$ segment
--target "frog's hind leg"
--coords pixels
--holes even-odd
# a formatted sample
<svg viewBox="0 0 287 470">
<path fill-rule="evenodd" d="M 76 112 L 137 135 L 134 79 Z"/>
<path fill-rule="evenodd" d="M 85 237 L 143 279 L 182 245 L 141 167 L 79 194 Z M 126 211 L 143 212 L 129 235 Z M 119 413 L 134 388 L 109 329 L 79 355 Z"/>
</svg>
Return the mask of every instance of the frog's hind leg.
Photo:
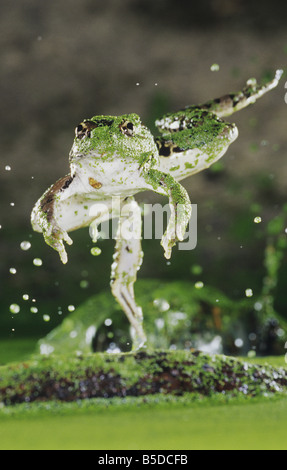
<svg viewBox="0 0 287 470">
<path fill-rule="evenodd" d="M 220 118 L 223 117 L 228 116 L 244 108 L 253 103 L 262 96 L 269 91 L 277 86 L 281 77 L 283 73 L 283 70 L 277 70 L 273 79 L 265 84 L 261 85 L 258 85 L 256 79 L 249 79 L 246 83 L 245 87 L 240 91 L 236 93 L 227 94 L 217 99 L 211 100 L 199 106 L 201 109 L 205 109 L 215 114 Z"/>
<path fill-rule="evenodd" d="M 111 277 L 111 289 L 114 296 L 121 306 L 134 330 L 133 345 L 133 349 L 135 350 L 145 346 L 147 341 L 143 326 L 143 316 L 141 308 L 136 304 L 134 294 L 134 286 L 137 276 L 137 272 L 141 266 L 143 254 L 141 247 L 141 209 L 133 198 L 128 198 L 122 208 L 117 233 L 117 238 Z"/>
</svg>

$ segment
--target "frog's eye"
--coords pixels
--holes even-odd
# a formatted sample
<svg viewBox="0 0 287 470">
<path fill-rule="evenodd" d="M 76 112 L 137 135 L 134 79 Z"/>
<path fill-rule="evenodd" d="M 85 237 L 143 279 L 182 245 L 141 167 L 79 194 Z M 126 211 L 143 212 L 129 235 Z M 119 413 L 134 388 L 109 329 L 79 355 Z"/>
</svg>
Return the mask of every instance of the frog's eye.
<svg viewBox="0 0 287 470">
<path fill-rule="evenodd" d="M 130 121 L 124 120 L 119 126 L 121 132 L 125 135 L 131 137 L 134 135 L 134 126 L 132 122 Z"/>
<path fill-rule="evenodd" d="M 76 127 L 75 132 L 76 138 L 83 139 L 81 138 L 88 137 L 89 139 L 91 130 L 97 127 L 97 124 L 92 121 L 86 121 L 81 123 Z"/>
</svg>

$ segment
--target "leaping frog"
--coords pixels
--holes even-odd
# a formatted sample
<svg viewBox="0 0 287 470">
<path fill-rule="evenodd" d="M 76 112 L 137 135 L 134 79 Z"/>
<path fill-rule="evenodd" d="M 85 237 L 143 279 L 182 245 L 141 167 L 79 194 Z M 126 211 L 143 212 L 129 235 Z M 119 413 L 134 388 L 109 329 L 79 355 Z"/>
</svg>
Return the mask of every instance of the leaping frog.
<svg viewBox="0 0 287 470">
<path fill-rule="evenodd" d="M 236 93 L 228 94 L 200 105 L 193 105 L 174 113 L 170 113 L 155 121 L 160 134 L 155 138 L 150 131 L 141 121 L 139 116 L 133 113 L 120 116 L 95 116 L 89 119 L 85 119 L 75 128 L 75 138 L 69 155 L 70 173 L 60 179 L 48 189 L 35 205 L 31 218 L 33 229 L 42 233 L 47 244 L 57 250 L 63 263 L 67 263 L 67 254 L 63 243 L 72 244 L 69 232 L 92 224 L 94 233 L 97 234 L 97 226 L 110 218 L 119 217 L 119 223 L 111 279 L 111 291 L 127 316 L 134 331 L 133 349 L 144 347 L 147 341 L 143 326 L 143 312 L 135 301 L 134 286 L 143 255 L 141 245 L 141 210 L 133 196 L 142 191 L 149 190 L 168 197 L 171 211 L 167 227 L 161 241 L 166 259 L 170 259 L 172 248 L 178 241 L 182 241 L 191 215 L 191 203 L 187 192 L 180 181 L 209 167 L 223 156 L 232 142 L 238 137 L 237 125 L 225 122 L 222 118 L 231 115 L 251 104 L 267 92 L 277 86 L 282 74 L 282 70 L 277 70 L 273 79 L 266 84 L 258 85 L 255 79 L 249 79 L 243 89 Z M 139 236 L 127 237 L 121 227 L 125 221 L 135 228 Z M 115 196 L 119 202 L 116 210 L 112 203 Z"/>
</svg>

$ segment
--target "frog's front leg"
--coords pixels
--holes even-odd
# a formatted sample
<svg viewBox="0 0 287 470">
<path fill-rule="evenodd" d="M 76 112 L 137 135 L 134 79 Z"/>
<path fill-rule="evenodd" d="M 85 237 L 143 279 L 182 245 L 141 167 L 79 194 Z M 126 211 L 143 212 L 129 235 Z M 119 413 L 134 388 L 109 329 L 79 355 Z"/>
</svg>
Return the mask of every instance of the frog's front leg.
<svg viewBox="0 0 287 470">
<path fill-rule="evenodd" d="M 178 241 L 182 241 L 189 221 L 191 216 L 191 211 L 192 209 L 189 197 L 184 187 L 169 174 L 155 169 L 150 169 L 147 175 L 147 181 L 149 181 L 157 193 L 168 195 L 171 213 L 166 231 L 162 238 L 161 244 L 165 251 L 165 257 L 170 260 L 172 248 L 176 243 Z"/>
<path fill-rule="evenodd" d="M 143 329 L 143 318 L 142 309 L 136 304 L 134 294 L 134 286 L 137 276 L 137 272 L 142 262 L 143 253 L 141 247 L 141 209 L 133 198 L 129 197 L 125 201 L 120 214 L 116 245 L 114 257 L 114 262 L 112 266 L 111 281 L 111 289 L 114 296 L 121 306 L 134 330 L 133 349 L 138 349 L 145 346 L 147 341 L 145 333 Z"/>
<path fill-rule="evenodd" d="M 211 100 L 204 104 L 199 106 L 200 108 L 205 109 L 215 114 L 219 117 L 225 117 L 231 115 L 236 112 L 244 108 L 253 103 L 262 96 L 269 91 L 277 86 L 280 79 L 283 73 L 283 70 L 277 70 L 273 79 L 266 83 L 258 86 L 256 79 L 252 78 L 247 81 L 245 87 L 238 92 L 225 95 L 217 99 Z"/>
<path fill-rule="evenodd" d="M 62 262 L 66 263 L 68 259 L 64 244 L 64 242 L 72 245 L 72 241 L 68 234 L 68 232 L 87 226 L 94 220 L 98 220 L 99 224 L 102 218 L 109 218 L 109 214 L 110 208 L 108 203 L 102 204 L 91 194 L 86 194 L 80 181 L 75 177 L 68 175 L 59 180 L 47 190 L 41 198 L 37 202 L 32 211 L 31 218 L 33 229 L 38 232 L 42 233 L 47 244 L 56 250 L 59 254 Z"/>
</svg>

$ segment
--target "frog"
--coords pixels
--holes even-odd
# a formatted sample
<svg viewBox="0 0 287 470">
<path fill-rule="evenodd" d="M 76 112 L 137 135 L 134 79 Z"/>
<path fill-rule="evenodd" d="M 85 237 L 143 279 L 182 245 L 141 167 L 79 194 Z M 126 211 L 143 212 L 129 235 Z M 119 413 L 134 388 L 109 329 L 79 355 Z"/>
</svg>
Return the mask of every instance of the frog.
<svg viewBox="0 0 287 470">
<path fill-rule="evenodd" d="M 272 79 L 259 85 L 255 79 L 249 79 L 239 92 L 226 94 L 198 105 L 190 105 L 178 111 L 169 113 L 157 119 L 155 123 L 158 133 L 155 137 L 136 113 L 131 113 L 118 116 L 98 115 L 83 120 L 75 127 L 75 136 L 69 155 L 70 172 L 50 186 L 39 199 L 32 210 L 31 219 L 33 230 L 43 234 L 45 242 L 59 253 L 61 261 L 66 264 L 68 260 L 65 244 L 69 245 L 73 243 L 69 233 L 83 227 L 92 227 L 93 240 L 96 244 L 99 235 L 98 228 L 102 223 L 116 217 L 119 219 L 112 266 L 110 287 L 113 295 L 128 319 L 131 327 L 134 351 L 146 347 L 148 343 L 143 324 L 144 319 L 142 310 L 135 300 L 134 287 L 143 258 L 142 243 L 142 213 L 141 208 L 135 197 L 138 193 L 148 190 L 168 198 L 170 214 L 166 229 L 161 240 L 165 258 L 170 260 L 173 247 L 183 239 L 191 216 L 192 206 L 189 195 L 180 181 L 208 168 L 224 156 L 229 147 L 238 137 L 238 129 L 235 123 L 229 123 L 224 118 L 256 102 L 258 98 L 277 86 L 282 75 L 282 70 L 277 70 Z M 126 224 L 134 228 L 133 236 L 121 228 Z"/>
</svg>

